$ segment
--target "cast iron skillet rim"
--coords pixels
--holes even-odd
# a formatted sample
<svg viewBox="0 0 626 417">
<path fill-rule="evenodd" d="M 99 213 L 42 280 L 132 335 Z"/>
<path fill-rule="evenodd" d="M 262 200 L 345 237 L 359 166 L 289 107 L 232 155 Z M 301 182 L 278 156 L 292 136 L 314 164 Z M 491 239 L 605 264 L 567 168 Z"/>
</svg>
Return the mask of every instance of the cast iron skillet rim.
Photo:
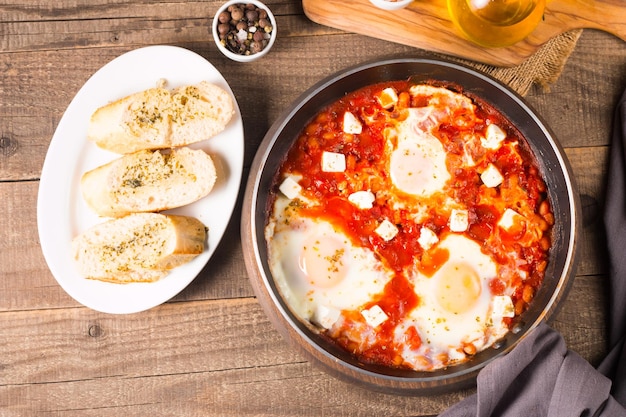
<svg viewBox="0 0 626 417">
<path fill-rule="evenodd" d="M 248 213 L 251 219 L 251 228 L 243 232 L 250 232 L 254 254 L 255 267 L 271 300 L 280 313 L 280 319 L 285 321 L 307 345 L 323 356 L 325 360 L 314 358 L 326 365 L 323 360 L 335 362 L 341 360 L 316 343 L 304 329 L 299 320 L 293 316 L 289 309 L 276 293 L 277 289 L 271 280 L 261 260 L 259 245 L 265 245 L 264 241 L 258 241 L 256 212 L 260 209 L 265 213 L 265 207 L 257 207 L 260 181 L 270 155 L 280 135 L 292 118 L 312 99 L 329 86 L 357 73 L 371 68 L 399 64 L 423 64 L 450 68 L 456 71 L 460 71 L 477 78 L 503 93 L 525 112 L 544 134 L 557 160 L 557 165 L 561 169 L 569 196 L 570 218 L 567 232 L 570 237 L 563 269 L 551 298 L 544 308 L 544 312 L 533 320 L 530 326 L 525 328 L 524 333 L 535 327 L 548 316 L 554 314 L 554 305 L 557 299 L 565 296 L 565 292 L 573 280 L 569 278 L 574 265 L 573 261 L 576 256 L 575 233 L 576 227 L 579 223 L 579 204 L 571 171 L 562 149 L 556 141 L 554 135 L 533 109 L 528 106 L 520 96 L 496 80 L 469 67 L 435 58 L 396 58 L 371 62 L 355 66 L 328 77 L 315 84 L 294 101 L 295 105 L 283 113 L 267 133 L 260 146 L 261 151 L 256 155 L 252 165 L 253 174 L 249 177 L 247 194 L 251 195 L 249 202 L 251 207 Z M 352 380 L 358 373 L 375 380 L 383 380 L 389 383 L 408 383 L 415 386 L 407 389 L 425 392 L 450 379 L 458 379 L 460 383 L 465 378 L 470 377 L 489 363 L 510 351 L 523 337 L 518 337 L 486 361 L 462 369 L 458 366 L 459 372 L 436 375 L 430 373 L 412 372 L 410 376 L 399 376 L 382 374 L 364 369 L 342 360 L 342 364 L 353 373 L 347 377 Z M 426 373 L 426 377 L 416 376 Z"/>
</svg>

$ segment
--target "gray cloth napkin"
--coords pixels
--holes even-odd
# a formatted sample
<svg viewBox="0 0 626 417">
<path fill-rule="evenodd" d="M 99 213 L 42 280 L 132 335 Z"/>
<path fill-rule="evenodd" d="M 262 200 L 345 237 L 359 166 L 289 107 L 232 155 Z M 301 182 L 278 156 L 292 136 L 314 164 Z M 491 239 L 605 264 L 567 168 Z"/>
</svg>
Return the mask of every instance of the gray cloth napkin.
<svg viewBox="0 0 626 417">
<path fill-rule="evenodd" d="M 506 356 L 491 363 L 480 372 L 477 379 L 477 392 L 443 412 L 439 417 L 536 416 L 562 417 L 577 416 L 626 416 L 626 346 L 624 342 L 626 333 L 626 93 L 625 91 L 616 109 L 610 155 L 604 218 L 610 263 L 611 302 L 609 316 L 609 342 L 612 349 L 597 369 L 573 351 L 568 350 L 561 335 L 546 324 L 540 325 L 511 352 Z"/>
</svg>

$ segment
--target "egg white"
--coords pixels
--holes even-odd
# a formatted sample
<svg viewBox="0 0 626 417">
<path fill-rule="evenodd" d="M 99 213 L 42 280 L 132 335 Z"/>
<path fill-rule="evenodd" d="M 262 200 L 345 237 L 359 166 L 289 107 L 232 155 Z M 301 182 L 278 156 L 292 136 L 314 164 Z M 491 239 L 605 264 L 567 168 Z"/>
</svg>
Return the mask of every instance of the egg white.
<svg viewBox="0 0 626 417">
<path fill-rule="evenodd" d="M 268 241 L 268 261 L 275 281 L 288 304 L 297 315 L 306 320 L 314 320 L 322 310 L 327 311 L 357 310 L 382 291 L 392 277 L 392 273 L 386 270 L 371 250 L 365 248 L 354 246 L 346 236 L 326 221 L 301 217 L 294 217 L 285 222 L 279 218 L 273 224 L 271 237 Z"/>
<path fill-rule="evenodd" d="M 430 278 L 416 271 L 413 280 L 416 292 L 420 298 L 420 303 L 403 321 L 396 329 L 396 337 L 400 341 L 407 328 L 414 326 L 418 331 L 422 340 L 422 345 L 419 351 L 405 350 L 403 354 L 406 361 L 411 363 L 421 359 L 425 355 L 437 362 L 437 354 L 445 354 L 452 360 L 464 358 L 462 347 L 470 342 L 480 351 L 492 338 L 492 334 L 501 334 L 507 330 L 500 318 L 494 318 L 492 314 L 493 296 L 489 288 L 489 281 L 497 275 L 497 266 L 493 259 L 482 251 L 479 244 L 461 234 L 449 234 L 437 244 L 436 248 L 449 250 L 450 257 Z M 463 283 L 461 278 L 464 274 L 472 277 Z M 458 292 L 450 285 L 462 285 Z M 454 275 L 459 268 L 461 275 Z M 457 295 L 459 299 L 448 299 Z"/>
<path fill-rule="evenodd" d="M 411 108 L 408 112 L 408 117 L 396 126 L 397 134 L 397 147 L 390 153 L 389 171 L 392 182 L 400 190 L 408 194 L 419 196 L 428 196 L 443 189 L 446 182 L 451 178 L 446 166 L 446 153 L 440 141 L 424 129 L 422 125 L 425 116 L 419 109 Z"/>
</svg>

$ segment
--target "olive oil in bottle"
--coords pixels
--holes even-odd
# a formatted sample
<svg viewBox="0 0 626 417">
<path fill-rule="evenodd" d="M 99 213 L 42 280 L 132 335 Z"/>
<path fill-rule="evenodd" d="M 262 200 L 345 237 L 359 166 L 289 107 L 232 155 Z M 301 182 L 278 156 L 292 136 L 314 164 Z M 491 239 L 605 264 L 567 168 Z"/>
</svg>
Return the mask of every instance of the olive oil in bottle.
<svg viewBox="0 0 626 417">
<path fill-rule="evenodd" d="M 512 45 L 526 38 L 536 27 L 542 19 L 546 0 L 447 0 L 450 17 L 457 28 L 471 41 L 485 47 L 503 47 Z"/>
</svg>

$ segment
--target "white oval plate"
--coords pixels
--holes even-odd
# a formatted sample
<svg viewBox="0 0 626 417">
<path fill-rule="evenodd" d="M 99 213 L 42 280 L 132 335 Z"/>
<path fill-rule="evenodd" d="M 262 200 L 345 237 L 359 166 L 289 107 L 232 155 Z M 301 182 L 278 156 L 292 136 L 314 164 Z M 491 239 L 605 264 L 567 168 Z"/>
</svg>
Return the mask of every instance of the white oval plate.
<svg viewBox="0 0 626 417">
<path fill-rule="evenodd" d="M 40 242 L 45 259 L 53 275 L 63 289 L 78 302 L 92 309 L 106 313 L 123 314 L 146 310 L 165 302 L 185 288 L 199 273 L 211 257 L 219 243 L 230 220 L 238 195 L 242 173 L 244 152 L 244 135 L 241 114 L 232 91 L 223 77 L 212 64 L 196 53 L 175 46 L 151 46 L 131 51 L 116 58 L 97 71 L 78 92 L 63 115 L 52 138 L 43 166 L 38 194 L 37 217 Z M 135 92 L 154 87 L 161 78 L 167 81 L 166 87 L 173 88 L 206 80 L 220 86 L 230 93 L 235 103 L 235 114 L 225 131 L 214 137 L 190 147 L 206 150 L 213 158 L 218 172 L 218 179 L 211 193 L 195 203 L 167 212 L 195 216 L 208 227 L 208 245 L 204 252 L 189 263 L 175 269 L 165 278 L 152 283 L 115 284 L 85 279 L 79 274 L 71 253 L 71 240 L 91 226 L 104 220 L 91 211 L 82 198 L 80 187 L 80 179 L 83 173 L 120 156 L 101 149 L 85 138 L 91 114 L 99 107 Z"/>
</svg>

